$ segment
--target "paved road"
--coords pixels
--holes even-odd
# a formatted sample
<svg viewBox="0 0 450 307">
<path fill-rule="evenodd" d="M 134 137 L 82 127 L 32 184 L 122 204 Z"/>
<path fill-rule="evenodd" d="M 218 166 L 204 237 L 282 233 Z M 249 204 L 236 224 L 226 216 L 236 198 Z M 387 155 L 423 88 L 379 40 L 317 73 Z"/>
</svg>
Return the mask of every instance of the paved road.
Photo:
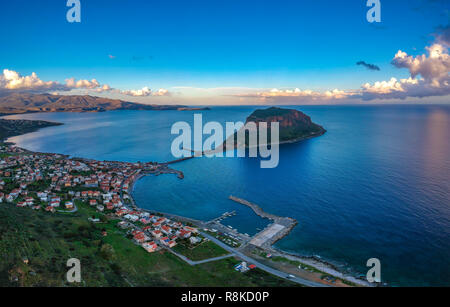
<svg viewBox="0 0 450 307">
<path fill-rule="evenodd" d="M 249 263 L 256 265 L 260 269 L 284 279 L 306 286 L 313 287 L 329 287 L 323 284 L 311 281 L 299 277 L 287 278 L 288 274 L 275 269 L 258 262 L 252 258 L 247 256 L 246 255 L 227 245 L 219 240 L 208 234 L 201 232 L 201 234 L 229 252 L 235 254 L 239 258 Z"/>
<path fill-rule="evenodd" d="M 233 254 L 228 254 L 226 255 L 213 258 L 205 259 L 206 260 L 195 261 L 195 265 L 206 263 L 214 261 L 216 261 L 232 257 L 236 256 Z"/>
<path fill-rule="evenodd" d="M 232 257 L 236 256 L 233 254 L 229 254 L 222 256 L 206 259 L 198 261 L 194 261 L 174 251 L 173 249 L 163 246 L 163 248 L 181 259 L 190 265 L 193 266 L 205 263 L 216 261 Z"/>
</svg>

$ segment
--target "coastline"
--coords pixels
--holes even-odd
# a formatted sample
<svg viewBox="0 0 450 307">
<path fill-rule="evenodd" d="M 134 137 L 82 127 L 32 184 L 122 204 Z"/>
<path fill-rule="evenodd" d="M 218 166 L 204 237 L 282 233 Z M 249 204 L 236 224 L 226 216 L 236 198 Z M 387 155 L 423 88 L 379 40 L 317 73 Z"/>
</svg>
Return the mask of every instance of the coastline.
<svg viewBox="0 0 450 307">
<path fill-rule="evenodd" d="M 290 218 L 285 218 L 293 221 L 292 225 L 278 237 L 277 236 L 274 240 L 260 248 L 264 252 L 275 256 L 279 256 L 291 261 L 299 262 L 303 264 L 311 267 L 326 274 L 328 274 L 359 286 L 366 287 L 373 287 L 374 285 L 353 275 L 347 274 L 340 270 L 334 265 L 326 260 L 311 256 L 309 257 L 300 255 L 282 250 L 274 246 L 275 243 L 290 234 L 290 231 L 299 223 L 295 220 Z M 160 212 L 156 210 L 146 209 L 139 207 L 134 199 L 133 195 L 136 183 L 144 177 L 152 175 L 158 176 L 160 174 L 145 173 L 141 173 L 132 181 L 130 181 L 129 188 L 127 191 L 134 206 L 139 209 L 150 213 L 154 213 L 157 212 L 167 217 L 182 220 L 182 221 L 197 224 L 204 224 L 207 222 L 191 218 L 177 215 L 172 213 Z M 279 217 L 265 212 L 258 206 L 265 216 L 265 217 L 254 212 L 262 218 L 281 218 Z M 264 231 L 263 229 L 260 233 Z"/>
<path fill-rule="evenodd" d="M 279 249 L 273 246 L 277 241 L 288 235 L 291 229 L 296 226 L 297 220 L 289 231 L 276 240 L 267 245 L 262 248 L 262 251 L 283 257 L 289 260 L 296 261 L 312 267 L 322 272 L 344 280 L 360 286 L 374 286 L 367 282 L 339 271 L 334 265 L 324 260 L 318 260 L 312 257 L 306 257 L 293 254 Z M 178 160 L 165 163 L 158 163 L 158 165 L 164 165 L 164 170 L 156 172 L 141 171 L 136 177 L 131 179 L 127 191 L 133 206 L 147 212 L 156 212 L 155 210 L 143 209 L 138 206 L 133 196 L 135 185 L 142 178 L 149 175 L 154 175 L 158 176 L 162 174 L 178 174 L 178 178 L 183 179 L 184 177 L 183 172 L 169 168 L 167 165 L 177 161 Z M 159 212 L 162 214 L 177 219 L 197 224 L 198 223 L 202 224 L 206 222 L 169 213 Z M 36 152 L 42 154 L 51 154 L 64 156 L 67 157 L 71 157 L 67 155 L 55 153 L 46 153 Z M 3 142 L 7 142 L 10 144 L 16 144 L 7 141 L 13 136 L 1 140 Z M 19 147 L 29 153 L 35 153 L 32 151 Z M 93 159 L 78 158 L 76 159 L 91 160 Z M 312 138 L 319 135 L 315 135 L 308 138 Z M 300 139 L 294 142 L 302 141 Z"/>
</svg>

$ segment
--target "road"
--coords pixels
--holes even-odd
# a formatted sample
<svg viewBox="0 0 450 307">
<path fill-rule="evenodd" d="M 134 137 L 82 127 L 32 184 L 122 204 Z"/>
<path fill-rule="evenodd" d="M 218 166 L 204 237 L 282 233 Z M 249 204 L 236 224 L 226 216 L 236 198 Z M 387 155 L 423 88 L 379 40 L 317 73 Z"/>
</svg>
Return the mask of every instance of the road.
<svg viewBox="0 0 450 307">
<path fill-rule="evenodd" d="M 205 263 L 216 261 L 228 258 L 236 256 L 233 254 L 229 254 L 222 256 L 212 258 L 196 261 L 194 261 L 176 252 L 170 248 L 163 246 L 164 250 L 165 249 L 176 256 L 180 258 L 187 263 L 192 266 L 193 266 Z"/>
<path fill-rule="evenodd" d="M 203 236 L 209 239 L 221 247 L 233 254 L 237 257 L 251 264 L 255 265 L 260 269 L 265 271 L 271 274 L 290 281 L 306 286 L 311 287 L 329 287 L 329 286 L 319 283 L 307 280 L 296 276 L 292 278 L 287 278 L 288 274 L 265 265 L 261 263 L 231 247 L 210 235 L 204 232 L 200 232 Z"/>
</svg>

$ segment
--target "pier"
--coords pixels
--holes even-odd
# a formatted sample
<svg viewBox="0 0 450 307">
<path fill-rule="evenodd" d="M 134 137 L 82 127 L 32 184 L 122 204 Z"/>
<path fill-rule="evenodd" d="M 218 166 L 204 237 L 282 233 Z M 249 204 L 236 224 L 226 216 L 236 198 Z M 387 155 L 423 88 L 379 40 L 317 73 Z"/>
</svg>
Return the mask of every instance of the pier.
<svg viewBox="0 0 450 307">
<path fill-rule="evenodd" d="M 257 234 L 253 237 L 249 243 L 255 246 L 263 248 L 269 247 L 279 240 L 286 236 L 297 224 L 298 222 L 294 219 L 287 217 L 282 217 L 272 214 L 265 212 L 262 208 L 255 204 L 243 199 L 232 196 L 230 196 L 229 199 L 236 202 L 249 207 L 259 216 L 273 221 L 273 223 Z"/>
</svg>

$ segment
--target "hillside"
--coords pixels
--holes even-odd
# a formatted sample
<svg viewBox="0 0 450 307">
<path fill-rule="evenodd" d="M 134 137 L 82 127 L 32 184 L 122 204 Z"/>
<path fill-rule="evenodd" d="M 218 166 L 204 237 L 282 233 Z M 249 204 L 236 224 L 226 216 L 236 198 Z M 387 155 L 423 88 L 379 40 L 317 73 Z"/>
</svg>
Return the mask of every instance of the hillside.
<svg viewBox="0 0 450 307">
<path fill-rule="evenodd" d="M 164 251 L 150 254 L 127 238 L 125 232 L 116 227 L 118 220 L 110 219 L 90 207 L 77 202 L 78 212 L 73 214 L 63 213 L 52 214 L 18 207 L 3 202 L 0 206 L 0 249 L 0 287 L 15 286 L 55 286 L 59 287 L 72 286 L 226 286 L 234 287 L 243 286 L 252 287 L 285 286 L 295 286 L 291 282 L 275 277 L 257 269 L 245 274 L 235 272 L 234 267 L 239 260 L 230 258 L 194 266 L 190 266 L 172 254 Z M 66 263 L 69 258 L 80 258 L 82 270 L 82 284 L 67 284 L 65 275 L 68 270 Z M 91 224 L 87 219 L 94 215 L 104 220 L 104 224 Z M 102 235 L 103 230 L 109 233 L 106 237 Z"/>
<path fill-rule="evenodd" d="M 18 114 L 36 112 L 101 112 L 115 110 L 188 110 L 191 108 L 181 105 L 151 105 L 128 102 L 120 100 L 84 95 L 69 96 L 45 94 L 12 94 L 0 98 L 0 114 Z"/>
<path fill-rule="evenodd" d="M 20 135 L 36 131 L 40 129 L 45 127 L 62 125 L 63 124 L 58 123 L 36 120 L 12 120 L 0 119 L 0 141 L 13 136 Z"/>
</svg>

